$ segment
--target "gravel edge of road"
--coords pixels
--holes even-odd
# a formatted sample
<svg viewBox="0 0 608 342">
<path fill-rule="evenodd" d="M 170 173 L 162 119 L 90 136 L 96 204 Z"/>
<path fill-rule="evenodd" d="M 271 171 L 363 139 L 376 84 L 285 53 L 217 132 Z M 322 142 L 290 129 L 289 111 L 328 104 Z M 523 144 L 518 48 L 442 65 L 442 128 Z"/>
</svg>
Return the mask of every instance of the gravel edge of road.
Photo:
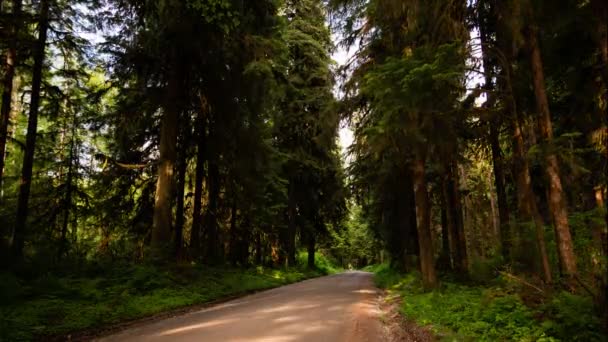
<svg viewBox="0 0 608 342">
<path fill-rule="evenodd" d="M 437 341 L 437 337 L 428 328 L 422 327 L 406 317 L 404 317 L 400 310 L 402 299 L 399 295 L 387 290 L 380 290 L 378 302 L 381 314 L 380 318 L 383 324 L 386 342 L 432 342 Z"/>
</svg>

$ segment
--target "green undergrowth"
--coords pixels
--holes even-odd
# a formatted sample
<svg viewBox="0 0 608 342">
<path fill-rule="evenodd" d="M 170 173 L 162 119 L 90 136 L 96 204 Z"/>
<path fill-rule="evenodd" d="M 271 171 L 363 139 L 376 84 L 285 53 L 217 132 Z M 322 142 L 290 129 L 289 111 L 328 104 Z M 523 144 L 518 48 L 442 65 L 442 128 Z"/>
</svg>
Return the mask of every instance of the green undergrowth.
<svg viewBox="0 0 608 342">
<path fill-rule="evenodd" d="M 8 273 L 0 273 L 0 341 L 42 340 L 75 331 L 90 329 L 161 313 L 166 311 L 203 303 L 256 290 L 271 288 L 334 272 L 323 256 L 318 256 L 319 269 L 309 270 L 302 266 L 286 269 L 277 269 L 258 267 L 245 269 L 194 265 L 169 265 L 161 267 L 146 265 L 131 265 L 106 269 L 97 275 L 61 276 L 49 274 L 26 281 Z"/>
<path fill-rule="evenodd" d="M 601 334 L 600 321 L 594 313 L 592 299 L 563 292 L 540 298 L 541 294 L 523 294 L 522 289 L 504 279 L 497 279 L 491 284 L 483 287 L 443 280 L 440 289 L 428 292 L 422 290 L 420 278 L 416 273 L 402 274 L 385 265 L 381 265 L 368 269 L 374 272 L 377 286 L 399 294 L 402 298 L 401 311 L 405 317 L 431 329 L 443 341 L 603 341 L 608 341 L 607 336 Z M 525 302 L 522 297 L 528 298 Z"/>
</svg>

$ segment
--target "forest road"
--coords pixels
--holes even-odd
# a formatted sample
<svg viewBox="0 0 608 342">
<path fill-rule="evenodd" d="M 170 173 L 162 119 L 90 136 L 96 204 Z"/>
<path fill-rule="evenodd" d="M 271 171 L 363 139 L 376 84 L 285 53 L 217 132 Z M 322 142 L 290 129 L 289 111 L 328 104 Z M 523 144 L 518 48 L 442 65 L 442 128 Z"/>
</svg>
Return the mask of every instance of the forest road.
<svg viewBox="0 0 608 342">
<path fill-rule="evenodd" d="M 265 341 L 271 342 L 318 341 L 346 341 L 350 342 L 381 341 L 385 339 L 378 306 L 379 293 L 372 283 L 372 274 L 358 271 L 350 271 L 344 273 L 308 280 L 255 294 L 197 311 L 126 330 L 117 334 L 99 339 L 99 341 L 199 341 L 210 342 Z"/>
</svg>

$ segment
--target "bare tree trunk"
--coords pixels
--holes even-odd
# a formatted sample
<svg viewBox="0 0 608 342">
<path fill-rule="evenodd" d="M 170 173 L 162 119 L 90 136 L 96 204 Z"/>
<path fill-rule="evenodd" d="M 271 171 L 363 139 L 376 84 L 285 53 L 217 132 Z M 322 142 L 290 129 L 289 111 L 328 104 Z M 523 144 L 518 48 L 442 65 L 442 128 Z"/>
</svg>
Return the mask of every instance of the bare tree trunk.
<svg viewBox="0 0 608 342">
<path fill-rule="evenodd" d="M 415 194 L 411 171 L 406 167 L 403 173 L 403 183 L 398 186 L 406 190 L 399 194 L 398 206 L 397 208 L 400 218 L 399 236 L 401 237 L 401 248 L 403 267 L 406 272 L 412 269 L 418 269 L 417 261 L 419 254 L 418 233 L 417 228 L 416 211 Z"/>
<path fill-rule="evenodd" d="M 262 241 L 261 232 L 260 234 L 259 232 L 255 234 L 255 265 L 262 265 L 263 260 L 262 251 Z"/>
<path fill-rule="evenodd" d="M 187 144 L 189 143 L 190 131 L 190 127 L 185 127 L 184 131 L 184 136 L 181 142 L 180 147 L 177 175 L 176 213 L 176 218 L 174 240 L 174 254 L 177 259 L 181 258 L 183 253 L 183 237 L 184 215 L 184 201 L 187 165 Z"/>
<path fill-rule="evenodd" d="M 32 85 L 26 142 L 22 170 L 21 181 L 19 187 L 19 192 L 17 212 L 15 227 L 13 233 L 12 252 L 17 257 L 21 257 L 23 253 L 23 249 L 26 230 L 26 223 L 28 215 L 28 208 L 32 177 L 33 165 L 35 150 L 40 99 L 42 79 L 42 71 L 44 63 L 45 51 L 49 21 L 49 12 L 50 0 L 41 0 L 40 7 L 39 34 L 34 55 L 34 63 L 32 75 Z"/>
<path fill-rule="evenodd" d="M 451 161 L 446 164 L 446 173 L 445 177 L 447 182 L 444 195 L 446 198 L 448 208 L 447 213 L 448 229 L 450 236 L 450 252 L 454 269 L 458 271 L 462 276 L 468 273 L 468 260 L 466 238 L 464 228 L 464 223 L 457 171 L 454 161 Z"/>
<path fill-rule="evenodd" d="M 286 246 L 287 258 L 287 266 L 295 266 L 296 262 L 296 256 L 295 258 L 296 250 L 295 244 L 296 234 L 296 208 L 295 187 L 295 183 L 292 179 L 289 184 L 288 195 L 288 226 Z"/>
<path fill-rule="evenodd" d="M 172 219 L 172 207 L 174 192 L 174 172 L 177 156 L 177 152 L 176 148 L 178 135 L 179 110 L 180 74 L 177 69 L 180 68 L 177 58 L 177 51 L 172 51 L 169 63 L 169 77 L 167 87 L 167 97 L 166 97 L 161 120 L 160 143 L 160 156 L 158 168 L 158 177 L 156 185 L 154 211 L 151 244 L 156 254 L 167 254 L 170 250 L 170 246 Z"/>
<path fill-rule="evenodd" d="M 64 200 L 64 214 L 61 233 L 61 238 L 60 247 L 58 253 L 59 259 L 66 252 L 67 248 L 67 235 L 69 219 L 70 214 L 72 206 L 72 196 L 74 165 L 75 139 L 76 131 L 75 129 L 77 124 L 76 117 L 76 113 L 74 112 L 72 125 L 70 146 L 68 171 L 66 183 L 66 192 Z"/>
<path fill-rule="evenodd" d="M 229 252 L 230 256 L 229 257 L 230 261 L 235 265 L 236 265 L 239 258 L 239 234 L 237 231 L 237 223 L 236 225 L 237 212 L 236 199 L 233 199 L 232 202 L 230 222 L 230 231 Z"/>
<path fill-rule="evenodd" d="M 434 258 L 434 252 L 432 246 L 430 223 L 430 203 L 428 195 L 427 184 L 425 178 L 425 157 L 423 153 L 418 153 L 414 161 L 413 168 L 413 177 L 416 207 L 416 211 L 418 235 L 418 240 L 420 248 L 420 264 L 424 287 L 427 288 L 433 288 L 438 285 L 435 271 Z"/>
<path fill-rule="evenodd" d="M 497 198 L 500 228 L 500 237 L 502 254 L 505 261 L 510 260 L 511 248 L 511 240 L 510 221 L 506 190 L 505 189 L 504 164 L 502 153 L 499 142 L 498 131 L 498 123 L 495 122 L 490 124 L 490 139 L 492 152 L 494 176 Z"/>
<path fill-rule="evenodd" d="M 196 256 L 200 254 L 201 243 L 200 242 L 200 234 L 202 226 L 202 215 L 201 211 L 202 207 L 202 197 L 205 168 L 206 131 L 206 120 L 205 113 L 207 110 L 207 102 L 205 98 L 201 96 L 201 108 L 199 112 L 196 124 L 197 138 L 198 142 L 196 159 L 195 182 L 195 188 L 193 200 L 194 201 L 192 223 L 190 241 L 190 247 L 192 254 Z"/>
<path fill-rule="evenodd" d="M 442 237 L 442 244 L 441 253 L 438 264 L 444 270 L 453 270 L 453 266 L 451 258 L 451 254 L 452 246 L 450 242 L 450 231 L 453 230 L 453 222 L 450 222 L 451 216 L 449 213 L 450 209 L 448 205 L 447 190 L 448 185 L 447 180 L 444 176 L 442 182 L 440 198 L 441 198 L 441 225 L 442 229 L 441 233 Z"/>
<path fill-rule="evenodd" d="M 603 83 L 601 107 L 599 110 L 602 116 L 601 121 L 604 125 L 603 129 L 608 131 L 608 105 L 607 107 L 608 99 L 608 5 L 605 0 L 593 0 L 594 12 L 598 14 L 597 38 L 600 54 L 601 68 L 601 72 Z M 605 230 L 608 229 L 608 200 L 604 202 L 605 215 L 605 222 L 606 226 L 600 234 L 601 253 L 604 259 L 608 257 L 608 235 Z M 605 303 L 608 301 L 608 279 L 607 270 L 601 271 L 601 279 L 599 279 L 600 295 L 600 302 Z M 604 166 L 605 179 L 608 179 L 608 138 L 604 138 L 604 147 L 606 152 Z M 604 330 L 608 332 L 608 305 L 603 305 L 602 309 L 603 323 Z"/>
<path fill-rule="evenodd" d="M 513 137 L 513 156 L 514 172 L 516 180 L 518 211 L 520 215 L 527 220 L 533 221 L 535 226 L 536 241 L 542 269 L 543 278 L 546 283 L 552 283 L 552 274 L 549 262 L 544 233 L 544 223 L 536 202 L 536 197 L 533 190 L 529 164 L 527 156 L 527 150 L 524 137 L 524 126 L 523 119 L 518 110 L 513 88 L 512 84 L 513 76 L 513 69 L 510 61 L 514 58 L 512 44 L 504 38 L 501 30 L 498 31 L 497 38 L 498 44 L 506 59 L 502 62 L 503 74 L 501 87 L 506 90 L 507 96 L 505 100 L 505 110 L 511 121 Z M 503 30 L 508 30 L 508 24 L 502 23 Z M 515 8 L 515 13 L 519 13 L 519 9 Z M 508 9 L 501 8 L 502 12 Z"/>
<path fill-rule="evenodd" d="M 501 120 L 497 117 L 494 117 L 489 120 L 489 140 L 492 152 L 494 178 L 498 205 L 500 229 L 501 252 L 505 261 L 510 260 L 511 246 L 510 221 L 507 197 L 505 187 L 504 162 L 499 140 Z M 484 105 L 487 108 L 494 108 L 496 101 L 496 97 L 493 91 L 494 87 L 493 82 L 493 78 L 495 74 L 490 52 L 490 38 L 485 23 L 480 14 L 479 22 L 480 36 L 482 47 L 483 58 L 482 58 L 485 76 L 484 85 L 487 99 Z"/>
<path fill-rule="evenodd" d="M 241 267 L 246 267 L 249 265 L 251 234 L 250 228 L 251 226 L 249 218 L 245 217 L 242 222 L 242 227 L 240 228 L 240 232 L 238 248 L 238 257 L 237 261 L 238 261 Z M 235 216 L 238 215 L 238 210 Z"/>
<path fill-rule="evenodd" d="M 12 18 L 13 22 L 9 26 L 10 36 L 8 40 L 8 46 L 6 52 L 6 58 L 4 72 L 4 76 L 2 80 L 2 104 L 0 108 L 0 185 L 2 184 L 5 165 L 6 146 L 8 138 L 8 127 L 10 119 L 11 107 L 13 88 L 13 84 L 17 62 L 17 50 L 18 36 L 20 31 L 21 9 L 22 4 L 20 0 L 13 0 Z M 3 200 L 0 195 L 0 202 Z"/>
<path fill-rule="evenodd" d="M 315 268 L 315 247 L 316 241 L 314 232 L 310 231 L 308 234 L 307 249 L 307 266 L 310 270 Z"/>
<path fill-rule="evenodd" d="M 536 234 L 536 239 L 543 272 L 543 278 L 547 284 L 552 282 L 552 275 L 547 252 L 544 231 L 544 223 L 541 215 L 537 208 L 535 196 L 532 187 L 532 182 L 529 170 L 529 164 L 522 132 L 518 113 L 511 113 L 514 115 L 513 122 L 514 154 L 514 161 L 517 184 L 518 201 L 520 214 L 524 217 L 534 221 Z"/>
<path fill-rule="evenodd" d="M 213 156 L 209 161 L 209 174 L 207 178 L 207 186 L 209 190 L 209 199 L 207 211 L 205 218 L 205 228 L 207 233 L 206 250 L 207 262 L 211 264 L 215 264 L 219 262 L 222 256 L 220 254 L 220 245 L 218 227 L 218 205 L 220 190 L 219 175 L 219 167 L 217 163 L 217 156 Z"/>
<path fill-rule="evenodd" d="M 569 226 L 566 199 L 564 195 L 560 177 L 560 170 L 557 156 L 554 151 L 549 149 L 545 154 L 545 169 L 549 182 L 549 204 L 554 223 L 556 240 L 561 263 L 563 270 L 568 277 L 574 277 L 577 273 L 576 260 L 573 248 L 572 240 Z M 551 117 L 546 92 L 542 61 L 537 39 L 538 32 L 536 26 L 530 26 L 526 31 L 526 37 L 530 52 L 530 58 L 538 116 L 537 122 L 542 139 L 549 145 L 552 144 L 553 136 Z"/>
</svg>

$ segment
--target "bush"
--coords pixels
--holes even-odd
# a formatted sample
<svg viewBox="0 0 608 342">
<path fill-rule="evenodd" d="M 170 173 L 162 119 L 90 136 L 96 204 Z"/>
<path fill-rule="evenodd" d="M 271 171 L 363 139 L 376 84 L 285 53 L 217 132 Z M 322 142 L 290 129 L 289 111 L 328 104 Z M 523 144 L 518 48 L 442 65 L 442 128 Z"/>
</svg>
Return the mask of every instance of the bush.
<svg viewBox="0 0 608 342">
<path fill-rule="evenodd" d="M 593 310 L 593 302 L 591 298 L 576 295 L 566 292 L 561 292 L 542 308 L 542 312 L 549 318 L 544 324 L 545 329 L 550 335 L 559 337 L 564 340 L 573 341 L 605 341 L 607 337 L 602 335 L 600 330 L 601 322 Z"/>
<path fill-rule="evenodd" d="M 320 252 L 315 252 L 315 269 L 319 271 L 324 274 L 334 274 L 342 270 L 334 264 L 326 255 Z M 308 253 L 303 250 L 298 252 L 296 260 L 299 267 L 306 268 L 308 260 Z"/>
</svg>

